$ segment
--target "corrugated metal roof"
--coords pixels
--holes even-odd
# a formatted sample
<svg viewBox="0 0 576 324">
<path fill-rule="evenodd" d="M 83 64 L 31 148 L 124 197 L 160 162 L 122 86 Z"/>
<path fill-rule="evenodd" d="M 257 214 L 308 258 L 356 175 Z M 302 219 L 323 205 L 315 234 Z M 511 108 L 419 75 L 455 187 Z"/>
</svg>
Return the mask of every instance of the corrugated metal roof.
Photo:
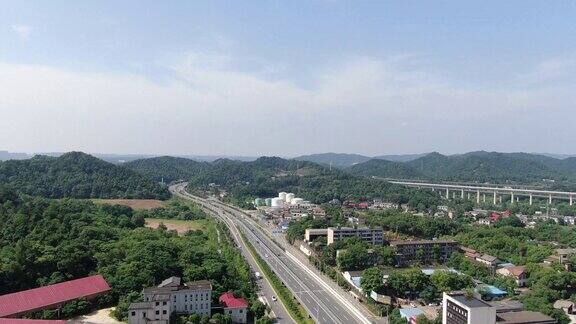
<svg viewBox="0 0 576 324">
<path fill-rule="evenodd" d="M 43 320 L 23 319 L 11 319 L 0 318 L 0 324 L 66 324 L 66 320 Z"/>
<path fill-rule="evenodd" d="M 83 278 L 19 292 L 4 295 L 0 296 L 0 317 L 16 316 L 28 312 L 50 308 L 69 301 L 80 298 L 89 298 L 106 292 L 112 289 L 101 275 L 96 275 Z"/>
</svg>

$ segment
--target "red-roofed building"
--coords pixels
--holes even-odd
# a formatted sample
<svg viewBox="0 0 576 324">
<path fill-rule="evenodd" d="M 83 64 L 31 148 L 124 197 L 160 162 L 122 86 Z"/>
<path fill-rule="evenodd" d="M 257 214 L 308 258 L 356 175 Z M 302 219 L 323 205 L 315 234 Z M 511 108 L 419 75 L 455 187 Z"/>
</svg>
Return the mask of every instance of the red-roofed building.
<svg viewBox="0 0 576 324">
<path fill-rule="evenodd" d="M 101 275 L 96 275 L 83 278 L 28 290 L 4 295 L 0 296 L 0 318 L 5 317 L 18 317 L 28 313 L 41 310 L 58 308 L 62 306 L 66 303 L 79 298 L 90 299 L 106 293 L 112 289 Z"/>
<path fill-rule="evenodd" d="M 242 298 L 237 298 L 230 292 L 222 294 L 219 298 L 219 300 L 222 305 L 224 309 L 224 315 L 229 315 L 232 319 L 233 323 L 247 323 L 247 312 L 248 304 L 246 300 Z"/>
<path fill-rule="evenodd" d="M 0 318 L 0 324 L 66 324 L 66 320 L 45 320 L 25 319 L 24 319 L 2 318 Z"/>
</svg>

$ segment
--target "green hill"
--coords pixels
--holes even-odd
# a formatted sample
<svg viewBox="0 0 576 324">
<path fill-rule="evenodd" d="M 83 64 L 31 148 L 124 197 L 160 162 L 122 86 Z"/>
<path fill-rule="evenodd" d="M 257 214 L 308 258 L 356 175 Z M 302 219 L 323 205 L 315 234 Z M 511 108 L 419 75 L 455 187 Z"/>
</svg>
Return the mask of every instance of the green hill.
<svg viewBox="0 0 576 324">
<path fill-rule="evenodd" d="M 123 164 L 124 167 L 130 169 L 157 181 L 163 181 L 167 183 L 184 179 L 187 179 L 206 169 L 208 166 L 206 162 L 199 162 L 186 158 L 166 156 L 161 157 L 147 158 L 133 161 Z"/>
<path fill-rule="evenodd" d="M 355 175 L 366 176 L 375 176 L 388 178 L 415 179 L 421 177 L 421 173 L 417 171 L 412 167 L 404 163 L 388 161 L 386 160 L 373 159 L 362 163 L 354 165 L 345 170 Z"/>
<path fill-rule="evenodd" d="M 294 158 L 294 160 L 303 161 L 307 161 L 325 165 L 332 165 L 333 167 L 342 168 L 348 167 L 356 164 L 365 162 L 371 159 L 371 157 L 361 155 L 357 154 L 337 153 L 323 153 L 319 154 L 304 155 Z"/>
<path fill-rule="evenodd" d="M 0 163 L 0 182 L 27 194 L 53 198 L 134 198 L 165 199 L 169 197 L 169 193 L 166 188 L 161 186 L 153 180 L 126 168 L 103 161 L 85 153 L 77 152 L 70 152 L 58 157 L 38 156 L 25 160 L 11 160 Z"/>
</svg>

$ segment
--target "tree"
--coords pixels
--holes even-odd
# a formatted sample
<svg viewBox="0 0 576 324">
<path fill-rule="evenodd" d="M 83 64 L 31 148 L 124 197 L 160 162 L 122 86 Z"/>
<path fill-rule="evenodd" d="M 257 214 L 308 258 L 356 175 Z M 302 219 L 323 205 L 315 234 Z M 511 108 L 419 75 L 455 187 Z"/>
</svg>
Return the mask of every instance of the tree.
<svg viewBox="0 0 576 324">
<path fill-rule="evenodd" d="M 381 269 L 377 267 L 373 267 L 367 269 L 363 271 L 361 280 L 360 284 L 363 291 L 365 295 L 369 295 L 372 291 L 379 292 L 384 289 L 383 280 L 383 273 Z"/>
<path fill-rule="evenodd" d="M 391 324 L 405 324 L 407 323 L 406 319 L 402 318 L 400 314 L 400 312 L 398 308 L 395 308 L 390 314 L 388 318 L 388 323 Z"/>
<path fill-rule="evenodd" d="M 340 269 L 347 270 L 360 270 L 364 268 L 369 262 L 369 256 L 367 252 L 367 248 L 365 244 L 361 243 L 356 243 L 351 245 L 343 252 L 339 255 L 337 259 Z"/>
<path fill-rule="evenodd" d="M 255 300 L 250 307 L 250 310 L 254 316 L 254 318 L 260 318 L 264 316 L 266 312 L 266 305 L 259 301 L 260 300 Z"/>
<path fill-rule="evenodd" d="M 377 264 L 381 266 L 394 266 L 396 263 L 396 259 L 395 261 L 396 255 L 394 249 L 388 246 L 382 246 L 380 247 L 376 247 L 374 253 L 376 253 L 377 259 Z"/>
</svg>

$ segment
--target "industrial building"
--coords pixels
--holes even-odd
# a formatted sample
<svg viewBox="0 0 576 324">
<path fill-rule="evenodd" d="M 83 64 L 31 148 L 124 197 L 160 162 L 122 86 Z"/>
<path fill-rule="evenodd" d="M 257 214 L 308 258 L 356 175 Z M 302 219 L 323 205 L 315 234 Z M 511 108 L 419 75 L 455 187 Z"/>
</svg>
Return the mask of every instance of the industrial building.
<svg viewBox="0 0 576 324">
<path fill-rule="evenodd" d="M 168 324 L 172 314 L 186 314 L 211 315 L 212 287 L 210 282 L 206 280 L 192 282 L 181 284 L 181 279 L 178 277 L 170 277 L 156 287 L 146 288 L 142 291 L 144 302 L 132 303 L 129 307 L 128 324 L 144 324 L 152 322 L 156 324 Z"/>
<path fill-rule="evenodd" d="M 105 294 L 112 289 L 101 275 L 92 276 L 64 282 L 0 296 L 0 318 L 15 318 L 23 316 L 29 313 L 43 310 L 58 309 L 68 302 L 81 298 L 89 300 Z"/>
<path fill-rule="evenodd" d="M 305 241 L 310 242 L 314 241 L 316 238 L 321 237 L 327 237 L 328 234 L 327 229 L 306 229 L 305 232 Z"/>
<path fill-rule="evenodd" d="M 396 261 L 398 266 L 406 266 L 414 263 L 427 264 L 438 262 L 438 263 L 442 263 L 446 262 L 453 252 L 458 251 L 458 242 L 451 240 L 421 240 L 417 241 L 393 241 L 389 244 L 394 248 L 396 253 Z"/>
<path fill-rule="evenodd" d="M 358 228 L 342 227 L 331 227 L 327 229 L 327 244 L 329 245 L 334 243 L 334 242 L 343 240 L 349 238 L 357 238 L 361 240 L 370 244 L 377 245 L 383 245 L 384 241 L 384 234 L 383 229 Z"/>
</svg>

